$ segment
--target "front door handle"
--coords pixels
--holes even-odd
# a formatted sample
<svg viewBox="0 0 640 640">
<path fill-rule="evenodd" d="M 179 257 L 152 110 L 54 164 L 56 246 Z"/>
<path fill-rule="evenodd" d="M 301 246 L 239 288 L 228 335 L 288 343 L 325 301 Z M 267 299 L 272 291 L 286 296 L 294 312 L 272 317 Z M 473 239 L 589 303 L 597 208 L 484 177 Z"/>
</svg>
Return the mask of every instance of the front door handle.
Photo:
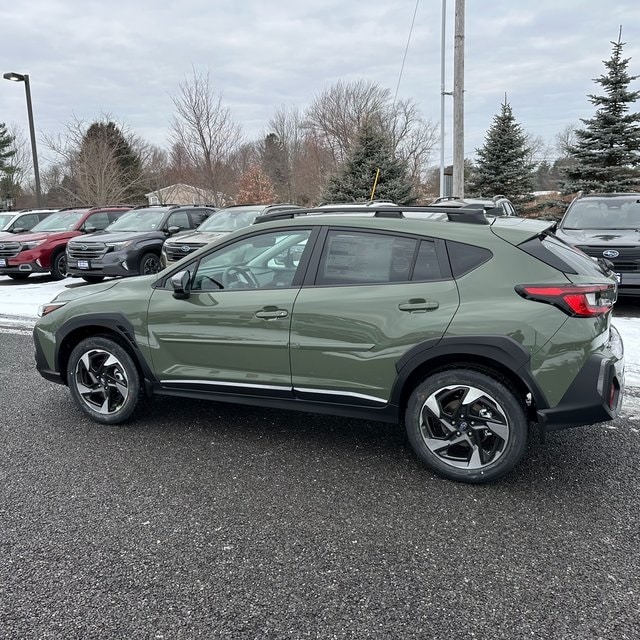
<svg viewBox="0 0 640 640">
<path fill-rule="evenodd" d="M 288 311 L 283 309 L 279 309 L 276 307 L 266 307 L 261 310 L 256 312 L 255 315 L 257 318 L 266 319 L 274 319 L 283 318 L 288 316 Z"/>
<path fill-rule="evenodd" d="M 439 307 L 439 303 L 435 301 L 422 299 L 411 299 L 407 302 L 398 304 L 398 309 L 401 311 L 422 313 L 428 311 L 434 310 Z"/>
</svg>

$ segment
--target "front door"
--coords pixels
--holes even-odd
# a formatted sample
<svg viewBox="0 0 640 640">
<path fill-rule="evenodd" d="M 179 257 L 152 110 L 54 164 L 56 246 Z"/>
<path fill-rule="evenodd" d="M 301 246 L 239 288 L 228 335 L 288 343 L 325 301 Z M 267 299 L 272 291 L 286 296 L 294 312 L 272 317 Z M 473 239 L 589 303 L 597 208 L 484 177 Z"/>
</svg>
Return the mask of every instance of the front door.
<svg viewBox="0 0 640 640">
<path fill-rule="evenodd" d="M 289 334 L 292 310 L 299 288 L 297 272 L 310 230 L 299 229 L 255 234 L 232 242 L 204 256 L 190 268 L 191 291 L 188 299 L 175 299 L 171 285 L 155 290 L 151 298 L 148 313 L 149 340 L 155 374 L 164 386 L 216 392 L 282 395 L 291 393 L 291 375 L 289 359 Z M 294 263 L 288 256 L 297 256 Z"/>
</svg>

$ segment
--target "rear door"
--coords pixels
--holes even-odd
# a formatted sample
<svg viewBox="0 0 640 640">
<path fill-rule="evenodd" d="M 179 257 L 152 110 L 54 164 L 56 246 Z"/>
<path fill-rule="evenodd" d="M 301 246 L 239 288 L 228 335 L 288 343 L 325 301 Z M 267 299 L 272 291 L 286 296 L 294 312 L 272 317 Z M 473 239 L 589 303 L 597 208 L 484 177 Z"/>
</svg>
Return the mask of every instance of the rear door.
<svg viewBox="0 0 640 640">
<path fill-rule="evenodd" d="M 458 292 L 445 256 L 442 241 L 393 233 L 340 229 L 329 229 L 311 261 L 316 267 L 310 282 L 308 278 L 295 301 L 291 329 L 291 363 L 293 384 L 296 395 L 304 399 L 376 406 L 388 402 L 396 376 L 396 363 L 410 349 L 430 339 L 442 337 L 459 305 Z"/>
</svg>

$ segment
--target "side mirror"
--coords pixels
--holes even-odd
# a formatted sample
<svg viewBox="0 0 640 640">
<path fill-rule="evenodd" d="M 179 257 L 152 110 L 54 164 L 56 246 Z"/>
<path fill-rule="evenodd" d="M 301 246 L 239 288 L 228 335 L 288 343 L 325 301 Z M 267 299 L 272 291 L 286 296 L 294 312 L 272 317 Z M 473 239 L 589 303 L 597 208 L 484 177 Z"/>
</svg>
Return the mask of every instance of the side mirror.
<svg viewBox="0 0 640 640">
<path fill-rule="evenodd" d="M 28 229 L 21 227 L 16 227 L 12 229 L 9 232 L 17 234 L 26 232 Z"/>
<path fill-rule="evenodd" d="M 171 236 L 176 234 L 180 232 L 181 230 L 182 229 L 178 226 L 169 226 L 167 230 L 168 235 Z"/>
<path fill-rule="evenodd" d="M 88 234 L 93 233 L 97 231 L 97 228 L 93 226 L 85 226 L 83 231 Z"/>
<path fill-rule="evenodd" d="M 186 271 L 182 271 L 175 274 L 170 278 L 170 282 L 173 289 L 173 297 L 177 299 L 186 299 L 190 297 L 191 279 L 191 273 L 187 269 Z"/>
</svg>

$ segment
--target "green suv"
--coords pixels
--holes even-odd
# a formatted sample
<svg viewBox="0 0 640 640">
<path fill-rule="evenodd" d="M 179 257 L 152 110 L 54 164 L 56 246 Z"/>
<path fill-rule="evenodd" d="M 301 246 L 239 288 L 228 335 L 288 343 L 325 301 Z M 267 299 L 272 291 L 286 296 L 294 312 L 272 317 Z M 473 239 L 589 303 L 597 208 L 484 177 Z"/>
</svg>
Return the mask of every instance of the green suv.
<svg viewBox="0 0 640 640">
<path fill-rule="evenodd" d="M 549 233 L 549 223 L 512 217 L 488 218 L 480 211 L 435 211 L 426 207 L 362 207 L 362 211 L 337 207 L 283 211 L 261 216 L 260 222 L 228 235 L 195 252 L 160 273 L 66 290 L 42 309 L 34 330 L 37 368 L 45 378 L 67 385 L 76 404 L 92 419 L 110 425 L 128 420 L 144 398 L 159 394 L 291 409 L 403 424 L 416 455 L 437 473 L 455 480 L 477 483 L 498 479 L 512 469 L 525 453 L 530 424 L 537 424 L 543 432 L 615 419 L 621 405 L 624 385 L 623 344 L 610 319 L 618 288 L 613 273 Z"/>
</svg>

